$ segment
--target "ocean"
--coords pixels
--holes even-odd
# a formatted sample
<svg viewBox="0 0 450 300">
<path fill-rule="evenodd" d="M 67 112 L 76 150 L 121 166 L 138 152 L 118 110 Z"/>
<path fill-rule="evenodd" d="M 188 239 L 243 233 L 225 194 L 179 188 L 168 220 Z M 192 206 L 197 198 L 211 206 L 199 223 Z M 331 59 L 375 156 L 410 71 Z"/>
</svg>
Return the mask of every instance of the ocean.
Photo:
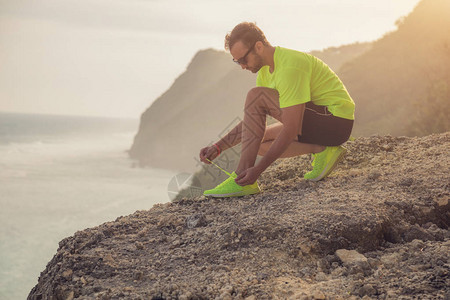
<svg viewBox="0 0 450 300">
<path fill-rule="evenodd" d="M 135 168 L 136 163 L 129 159 L 126 150 L 130 148 L 138 127 L 138 120 L 85 117 L 17 114 L 0 112 L 0 299 L 24 299 L 37 282 L 40 273 L 56 252 L 60 240 L 86 228 L 93 227 L 139 210 L 149 209 L 155 204 L 169 201 L 168 184 L 177 172 L 167 170 L 142 168 Z"/>
</svg>

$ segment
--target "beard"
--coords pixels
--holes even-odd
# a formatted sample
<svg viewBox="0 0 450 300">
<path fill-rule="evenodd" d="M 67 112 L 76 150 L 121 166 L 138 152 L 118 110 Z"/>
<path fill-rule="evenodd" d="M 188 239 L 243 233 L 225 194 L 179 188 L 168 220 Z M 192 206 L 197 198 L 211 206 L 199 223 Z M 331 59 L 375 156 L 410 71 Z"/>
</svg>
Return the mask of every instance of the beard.
<svg viewBox="0 0 450 300">
<path fill-rule="evenodd" d="M 261 56 L 255 53 L 255 66 L 250 68 L 247 68 L 253 73 L 257 73 L 263 66 L 263 60 Z"/>
</svg>

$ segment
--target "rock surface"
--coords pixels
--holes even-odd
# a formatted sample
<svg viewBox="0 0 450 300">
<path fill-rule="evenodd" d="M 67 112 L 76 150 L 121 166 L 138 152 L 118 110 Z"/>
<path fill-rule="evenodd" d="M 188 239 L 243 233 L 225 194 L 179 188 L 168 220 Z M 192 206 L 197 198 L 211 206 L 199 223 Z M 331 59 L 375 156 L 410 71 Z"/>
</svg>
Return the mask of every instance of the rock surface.
<svg viewBox="0 0 450 300">
<path fill-rule="evenodd" d="M 349 152 L 344 160 L 329 178 L 317 183 L 305 181 L 301 176 L 310 169 L 310 160 L 307 156 L 276 161 L 260 178 L 261 194 L 237 198 L 209 199 L 202 197 L 181 199 L 176 202 L 156 205 L 148 211 L 141 211 L 75 234 L 61 241 L 58 251 L 42 273 L 37 284 L 30 293 L 28 299 L 358 299 L 450 299 L 449 255 L 450 251 L 449 168 L 450 133 L 417 138 L 378 136 L 360 138 L 346 144 Z"/>
</svg>

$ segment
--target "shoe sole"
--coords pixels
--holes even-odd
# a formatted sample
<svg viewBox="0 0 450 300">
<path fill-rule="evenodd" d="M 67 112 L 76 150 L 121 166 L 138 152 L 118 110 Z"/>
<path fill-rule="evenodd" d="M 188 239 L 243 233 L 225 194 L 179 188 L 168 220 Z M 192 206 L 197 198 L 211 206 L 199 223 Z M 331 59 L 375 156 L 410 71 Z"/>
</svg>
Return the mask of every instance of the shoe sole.
<svg viewBox="0 0 450 300">
<path fill-rule="evenodd" d="M 328 164 L 324 169 L 324 170 L 320 175 L 315 178 L 309 179 L 308 180 L 315 182 L 319 181 L 328 176 L 336 167 L 341 160 L 342 162 L 342 160 L 345 155 L 347 151 L 347 149 L 343 147 L 342 146 L 342 151 L 340 152 L 338 157 L 333 161 L 329 163 Z"/>
<path fill-rule="evenodd" d="M 251 192 L 246 191 L 246 192 L 241 191 L 233 193 L 223 194 L 204 194 L 204 196 L 219 197 L 217 198 L 224 197 L 232 197 L 243 196 L 255 194 L 260 193 L 260 190 L 256 190 Z"/>
</svg>

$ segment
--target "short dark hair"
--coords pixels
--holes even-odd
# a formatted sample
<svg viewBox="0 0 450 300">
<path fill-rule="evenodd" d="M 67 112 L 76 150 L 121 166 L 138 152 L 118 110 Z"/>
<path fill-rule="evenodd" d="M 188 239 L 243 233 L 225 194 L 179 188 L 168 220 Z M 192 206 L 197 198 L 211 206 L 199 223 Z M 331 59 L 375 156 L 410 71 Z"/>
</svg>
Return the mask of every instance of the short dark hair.
<svg viewBox="0 0 450 300">
<path fill-rule="evenodd" d="M 225 49 L 229 51 L 233 46 L 236 42 L 241 41 L 248 47 L 252 47 L 256 42 L 261 41 L 265 45 L 269 45 L 269 44 L 264 34 L 260 28 L 255 23 L 249 22 L 242 22 L 234 27 L 232 31 L 225 36 Z"/>
</svg>

